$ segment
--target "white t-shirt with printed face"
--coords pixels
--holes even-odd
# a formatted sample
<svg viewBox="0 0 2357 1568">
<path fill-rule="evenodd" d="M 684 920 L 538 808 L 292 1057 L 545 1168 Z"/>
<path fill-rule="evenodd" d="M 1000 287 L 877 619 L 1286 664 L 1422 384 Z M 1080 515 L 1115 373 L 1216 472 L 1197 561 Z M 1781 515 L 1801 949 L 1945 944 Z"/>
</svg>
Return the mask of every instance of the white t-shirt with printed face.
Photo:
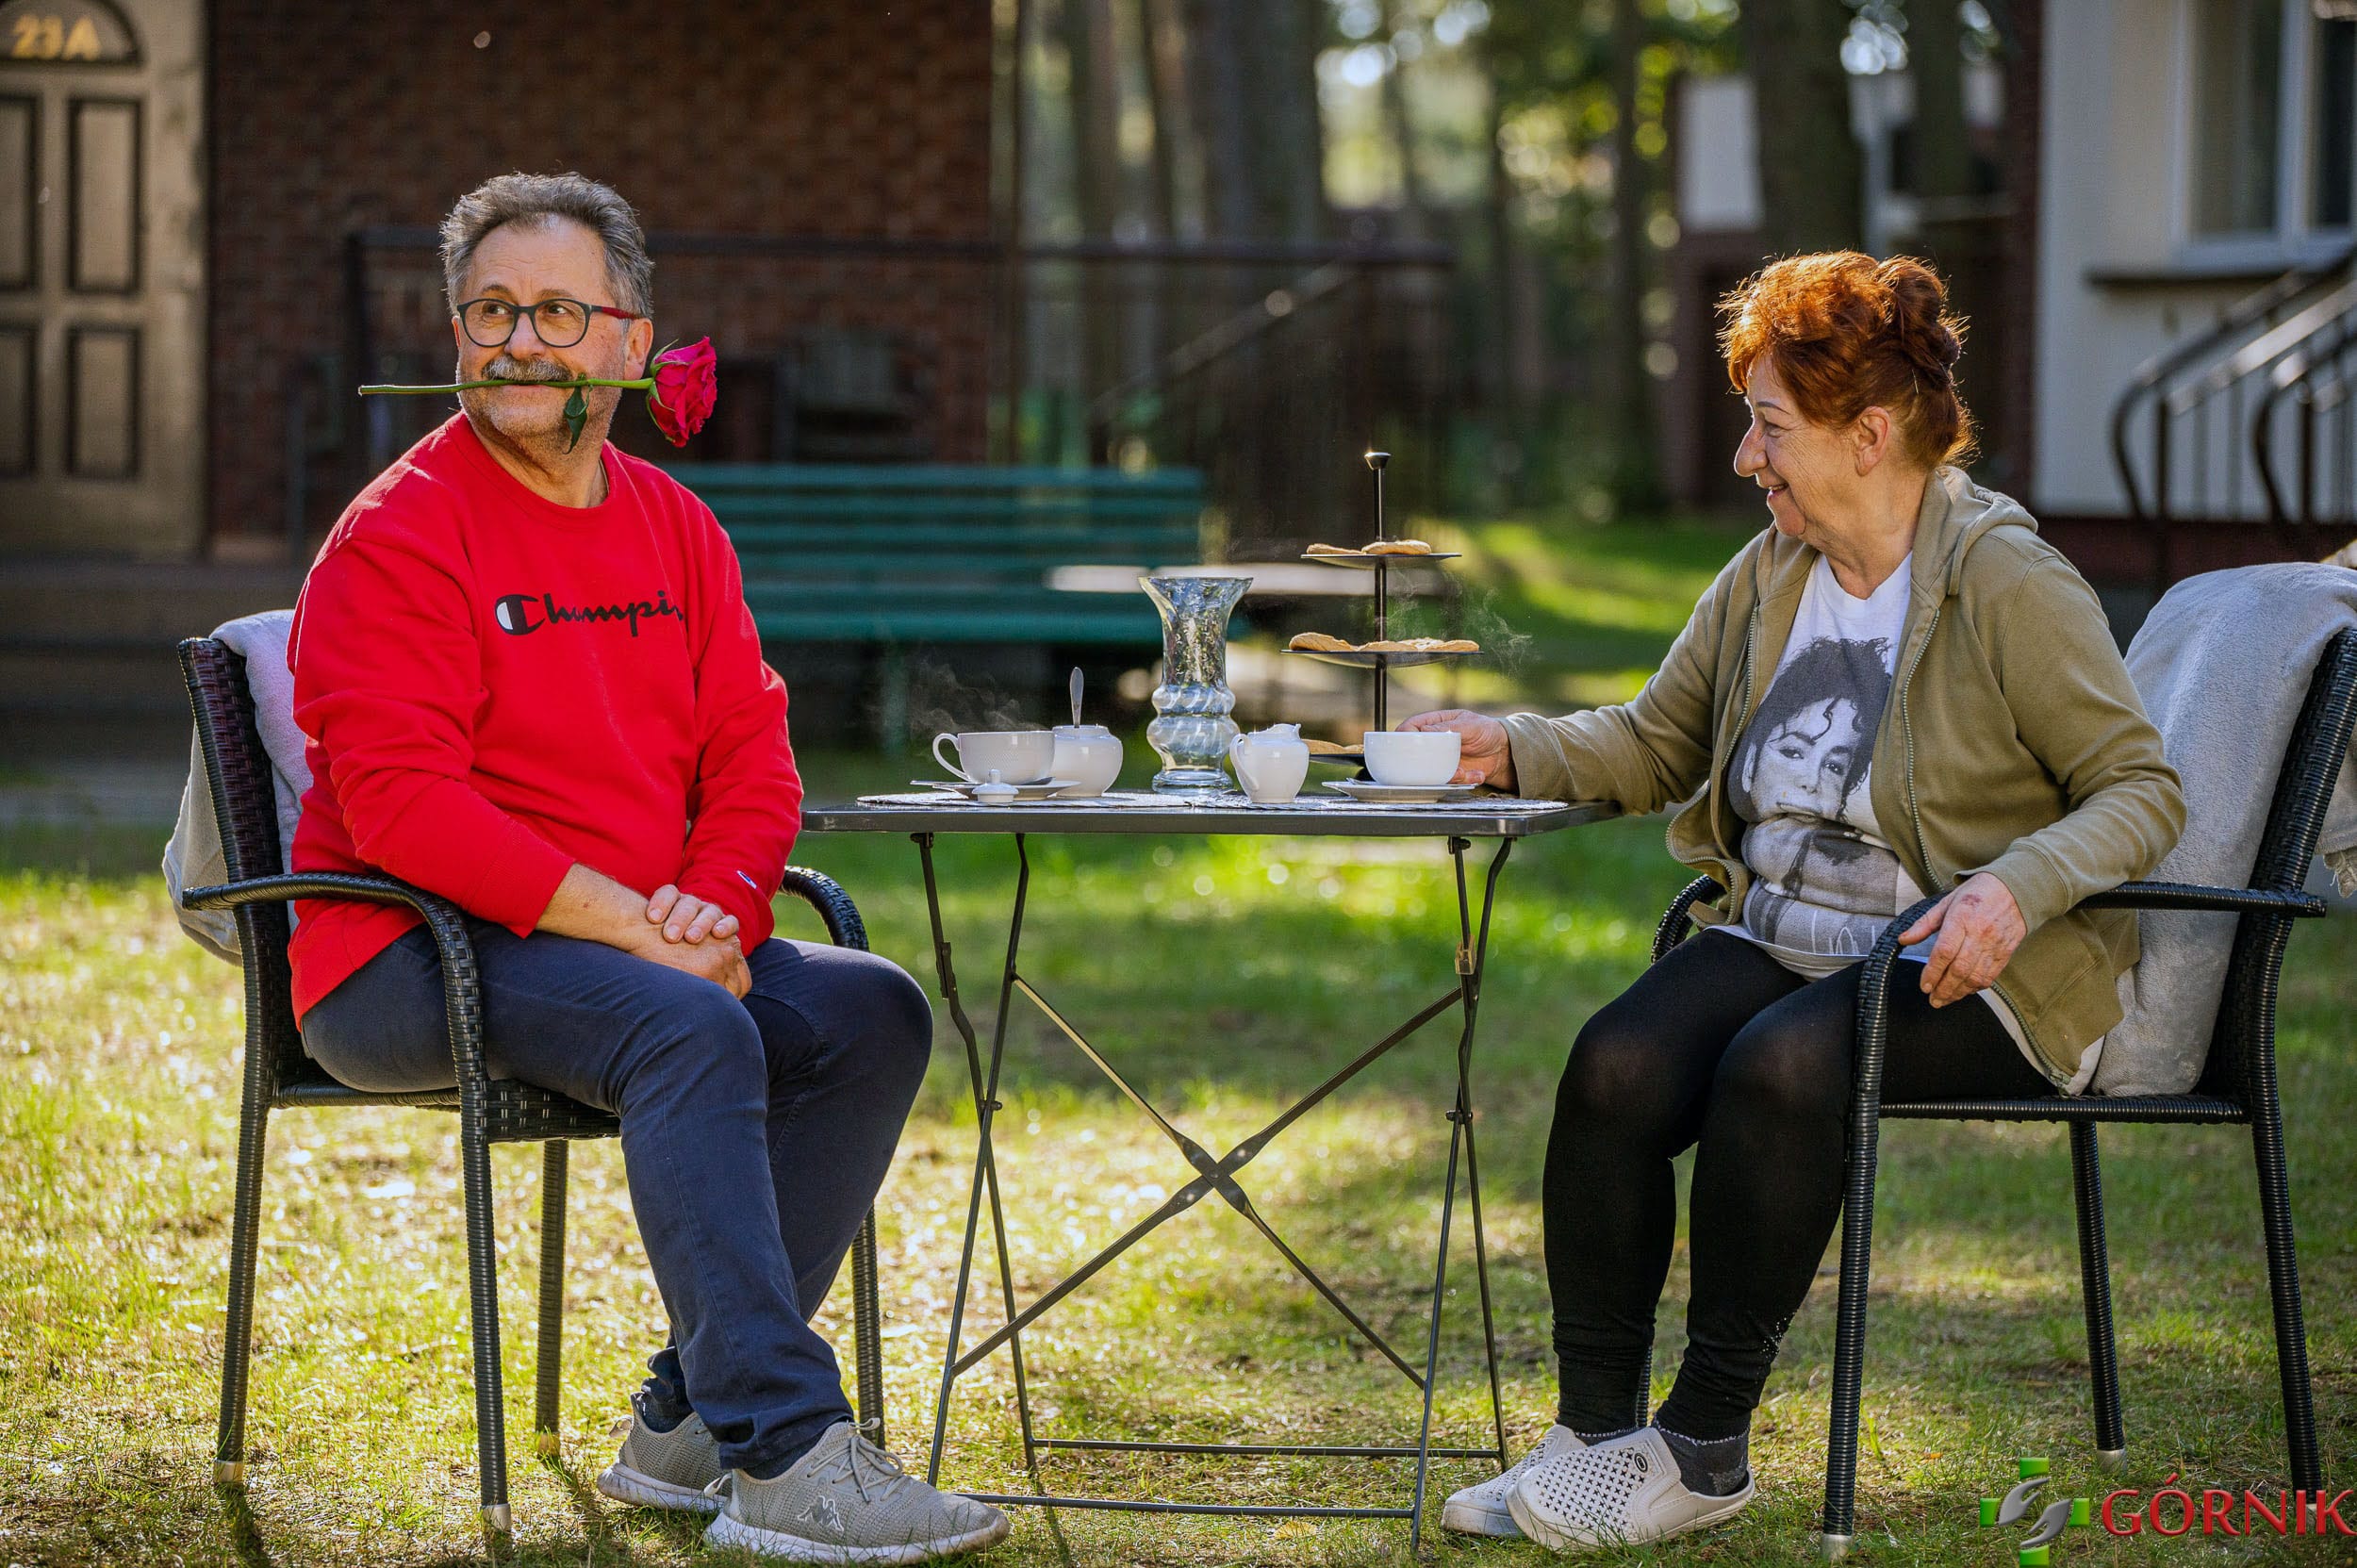
<svg viewBox="0 0 2357 1568">
<path fill-rule="evenodd" d="M 1808 577 L 1787 646 L 1734 751 L 1725 783 L 1737 814 L 1746 824 L 1740 853 L 1754 878 L 1739 921 L 1720 929 L 1761 946 L 1788 968 L 1809 979 L 1822 979 L 1865 957 L 1892 917 L 1925 897 L 1892 847 L 1871 803 L 1871 760 L 1889 700 L 1911 586 L 1911 554 L 1866 599 L 1849 595 L 1821 555 Z M 2033 1066 L 2045 1070 L 2011 1009 L 1992 989 L 1979 992 Z M 1927 962 L 1936 939 L 1925 939 L 1899 956 Z M 2090 1079 L 2097 1050 L 2090 1048 L 2071 1093 Z"/>
<path fill-rule="evenodd" d="M 1911 581 L 1911 556 L 1866 599 L 1852 598 L 1821 555 L 1806 583 L 1789 639 L 1735 749 L 1727 782 L 1735 810 L 1747 824 L 1741 853 L 1755 879 L 1742 912 L 1744 933 L 1798 971 L 1821 976 L 1866 955 L 1892 916 L 1922 897 L 1874 817 L 1870 787 L 1871 758 L 1890 691 Z"/>
</svg>

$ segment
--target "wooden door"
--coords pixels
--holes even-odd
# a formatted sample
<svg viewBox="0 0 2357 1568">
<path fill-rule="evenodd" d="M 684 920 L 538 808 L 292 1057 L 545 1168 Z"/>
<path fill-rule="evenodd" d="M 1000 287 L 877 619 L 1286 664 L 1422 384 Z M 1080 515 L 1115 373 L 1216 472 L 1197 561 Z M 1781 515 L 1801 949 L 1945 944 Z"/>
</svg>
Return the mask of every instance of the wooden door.
<svg viewBox="0 0 2357 1568">
<path fill-rule="evenodd" d="M 201 167 L 203 11 L 196 0 L 0 0 L 0 554 L 190 559 L 204 540 L 204 190 Z"/>
</svg>

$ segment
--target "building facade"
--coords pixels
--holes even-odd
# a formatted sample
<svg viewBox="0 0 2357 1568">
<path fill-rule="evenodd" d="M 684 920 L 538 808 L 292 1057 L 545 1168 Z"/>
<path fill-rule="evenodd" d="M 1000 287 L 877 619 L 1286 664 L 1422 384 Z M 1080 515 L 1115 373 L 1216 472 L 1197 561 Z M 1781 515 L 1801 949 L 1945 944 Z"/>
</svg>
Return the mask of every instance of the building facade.
<svg viewBox="0 0 2357 1568">
<path fill-rule="evenodd" d="M 2047 94 L 2040 125 L 2047 167 L 2041 195 L 2036 399 L 2042 421 L 2036 499 L 2058 514 L 2120 515 L 2155 497 L 2131 497 L 2113 452 L 2111 421 L 2121 394 L 2143 367 L 2200 344 L 2251 294 L 2301 269 L 2345 270 L 2352 242 L 2352 198 L 2357 196 L 2357 7 L 2343 0 L 2048 0 L 2048 78 L 2072 87 Z M 2217 470 L 2204 495 L 2179 494 L 2181 517 L 2256 518 L 2266 509 L 2255 463 L 2244 462 L 2229 485 L 2227 470 L 2237 448 L 2248 454 L 2252 429 L 2219 407 L 2207 454 L 2197 454 L 2192 428 L 2178 432 L 2174 467 L 2184 480 L 2205 454 Z M 2134 408 L 2132 452 L 2149 466 L 2151 421 Z"/>
<path fill-rule="evenodd" d="M 992 62 L 991 11 L 974 0 L 665 3 L 624 0 L 544 14 L 464 0 L 329 6 L 280 0 L 6 0 L 0 25 L 0 557 L 300 566 L 305 544 L 435 407 L 381 411 L 352 397 L 353 386 L 390 371 L 440 380 L 452 357 L 432 229 L 458 194 L 492 173 L 575 169 L 613 185 L 636 206 L 656 244 L 658 338 L 712 337 L 731 378 L 704 456 L 847 454 L 979 458 L 987 400 Z"/>
<path fill-rule="evenodd" d="M 1999 178 L 1982 223 L 1990 246 L 1962 303 L 1974 321 L 1963 379 L 1987 431 L 1983 477 L 2022 498 L 2131 624 L 2160 587 L 2191 572 L 2262 559 L 2321 558 L 2357 531 L 2357 0 L 2048 0 L 2022 8 L 2003 73 L 1968 91 L 1968 109 Z M 1680 116 L 1682 234 L 1674 259 L 1681 374 L 1669 389 L 1670 470 L 1709 473 L 1731 429 L 1708 375 L 1710 290 L 1757 263 L 1758 185 L 1750 156 L 1749 85 L 1726 78 L 1689 85 Z M 1909 246 L 1915 218 L 1889 154 L 1910 119 L 1904 78 L 1854 82 L 1852 120 L 1867 151 L 1869 245 L 1880 252 Z M 1696 482 L 1685 498 L 1704 504 L 1719 497 Z"/>
</svg>

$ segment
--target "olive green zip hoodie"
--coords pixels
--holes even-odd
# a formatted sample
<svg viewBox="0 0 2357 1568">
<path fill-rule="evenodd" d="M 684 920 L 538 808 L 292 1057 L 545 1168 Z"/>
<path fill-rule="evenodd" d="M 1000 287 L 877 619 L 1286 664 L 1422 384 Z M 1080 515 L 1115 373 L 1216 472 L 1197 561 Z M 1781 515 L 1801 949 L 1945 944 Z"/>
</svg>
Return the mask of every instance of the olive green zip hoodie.
<svg viewBox="0 0 2357 1568">
<path fill-rule="evenodd" d="M 2085 1048 L 2121 1018 L 2116 981 L 2139 956 L 2134 913 L 2074 909 L 2088 895 L 2149 874 L 2174 845 L 2185 819 L 2180 783 L 2138 699 L 2094 593 L 2018 503 L 1945 465 L 1933 472 L 1917 520 L 1909 597 L 1890 698 L 1872 750 L 1870 793 L 1881 828 L 1918 885 L 1940 895 L 1981 870 L 1996 875 L 2015 897 L 2029 931 L 1993 988 L 2013 1009 L 2054 1083 L 2068 1084 Z M 1682 802 L 1667 832 L 1671 853 L 1728 889 L 1715 906 L 1696 906 L 1697 922 L 1717 925 L 1739 914 L 1751 877 L 1739 855 L 1743 828 L 1723 783 L 1738 739 L 1782 657 L 1817 551 L 1770 529 L 1752 539 L 1716 577 L 1656 673 L 1629 703 L 1558 717 L 1508 717 L 1516 787 L 1525 797 L 1608 801 L 1637 815 Z"/>
</svg>

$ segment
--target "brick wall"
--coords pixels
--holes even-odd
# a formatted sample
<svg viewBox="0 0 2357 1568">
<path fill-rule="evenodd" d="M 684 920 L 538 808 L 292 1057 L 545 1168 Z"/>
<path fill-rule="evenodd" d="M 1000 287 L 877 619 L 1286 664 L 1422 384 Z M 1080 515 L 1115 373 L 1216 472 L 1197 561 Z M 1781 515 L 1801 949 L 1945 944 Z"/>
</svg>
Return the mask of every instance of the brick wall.
<svg viewBox="0 0 2357 1568">
<path fill-rule="evenodd" d="M 981 0 L 705 0 L 690 7 L 641 0 L 530 8 L 453 0 L 355 7 L 215 0 L 209 9 L 210 523 L 213 536 L 275 536 L 284 529 L 288 375 L 306 356 L 344 348 L 343 237 L 363 225 L 436 224 L 457 195 L 494 173 L 578 169 L 621 190 L 650 230 L 972 240 L 990 233 L 991 8 Z M 777 352 L 811 327 L 889 329 L 926 399 L 920 421 L 931 456 L 979 461 L 984 440 L 990 286 L 981 264 L 935 261 L 658 257 L 657 338 L 711 336 L 723 355 Z M 412 333 L 447 355 L 447 329 L 428 307 L 383 327 L 397 347 Z M 334 516 L 354 479 L 331 466 L 316 475 L 311 517 Z M 386 271 L 435 267 L 422 252 Z"/>
</svg>

